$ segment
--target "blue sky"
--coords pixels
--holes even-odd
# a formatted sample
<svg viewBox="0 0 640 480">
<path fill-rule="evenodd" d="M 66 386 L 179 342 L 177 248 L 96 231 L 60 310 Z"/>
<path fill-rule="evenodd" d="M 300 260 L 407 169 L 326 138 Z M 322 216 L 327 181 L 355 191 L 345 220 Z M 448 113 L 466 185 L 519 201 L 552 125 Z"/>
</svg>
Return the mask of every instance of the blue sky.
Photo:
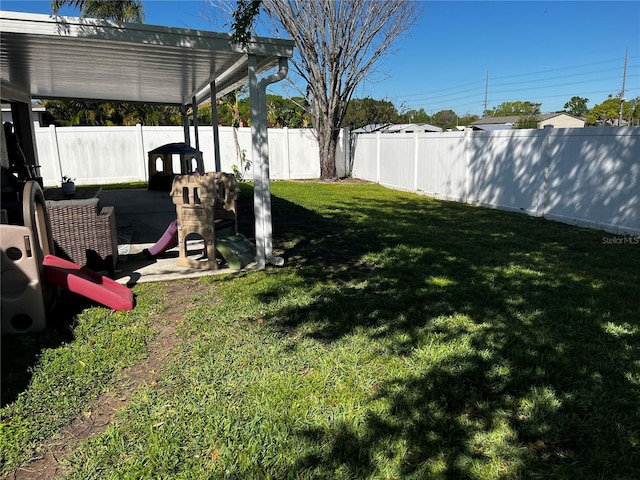
<svg viewBox="0 0 640 480">
<path fill-rule="evenodd" d="M 459 116 L 468 113 L 480 114 L 484 108 L 486 79 L 488 73 L 488 108 L 494 107 L 505 101 L 523 100 L 542 103 L 542 112 L 558 111 L 574 95 L 589 98 L 589 108 L 605 100 L 609 94 L 617 95 L 622 87 L 625 50 L 628 46 L 628 59 L 625 98 L 640 97 L 640 1 L 545 1 L 525 2 L 441 1 L 437 2 L 421 2 L 422 13 L 414 25 L 396 45 L 394 52 L 384 58 L 367 82 L 359 87 L 354 96 L 389 100 L 399 108 L 423 108 L 430 114 L 446 109 L 453 109 Z M 145 22 L 150 24 L 224 31 L 220 25 L 214 25 L 202 18 L 204 0 L 143 0 L 145 7 Z M 18 1 L 0 0 L 1 9 L 39 13 L 51 13 L 50 1 Z M 278 86 L 273 93 L 288 95 L 298 94 L 295 90 Z M 64 14 L 75 15 L 75 11 L 65 9 Z"/>
</svg>

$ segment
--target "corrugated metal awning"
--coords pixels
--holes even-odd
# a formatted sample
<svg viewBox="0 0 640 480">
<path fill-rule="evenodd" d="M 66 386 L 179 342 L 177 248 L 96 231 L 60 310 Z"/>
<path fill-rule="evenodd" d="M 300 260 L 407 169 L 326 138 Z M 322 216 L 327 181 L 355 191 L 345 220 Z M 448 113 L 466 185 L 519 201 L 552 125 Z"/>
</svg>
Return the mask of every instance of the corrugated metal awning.
<svg viewBox="0 0 640 480">
<path fill-rule="evenodd" d="M 231 35 L 206 31 L 117 22 L 84 18 L 63 17 L 2 11 L 0 15 L 0 63 L 2 98 L 6 100 L 14 93 L 36 98 L 85 99 L 153 103 L 169 105 L 190 104 L 195 94 L 200 102 L 208 91 L 209 84 L 215 80 L 217 93 L 221 96 L 246 82 L 248 77 L 248 53 L 256 54 L 258 73 L 277 67 L 279 57 L 291 58 L 293 51 L 293 41 L 258 37 L 244 49 L 231 43 Z"/>
</svg>

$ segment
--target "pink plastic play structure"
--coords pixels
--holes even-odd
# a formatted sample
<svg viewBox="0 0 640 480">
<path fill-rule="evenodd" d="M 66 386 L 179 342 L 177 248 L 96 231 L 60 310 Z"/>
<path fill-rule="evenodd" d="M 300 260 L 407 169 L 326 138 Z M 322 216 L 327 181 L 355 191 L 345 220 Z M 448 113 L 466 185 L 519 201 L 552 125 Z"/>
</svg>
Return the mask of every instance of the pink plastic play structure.
<svg viewBox="0 0 640 480">
<path fill-rule="evenodd" d="M 58 295 L 58 288 L 64 288 L 115 310 L 131 310 L 134 305 L 134 298 L 130 289 L 86 268 L 55 256 L 51 230 L 43 193 L 38 183 L 34 181 L 27 181 L 24 187 L 22 197 L 22 209 L 24 225 L 0 224 L 1 282 L 1 291 L 2 333 L 20 333 L 43 330 L 46 326 L 46 314 L 52 307 Z"/>
<path fill-rule="evenodd" d="M 52 255 L 46 255 L 43 261 L 45 282 L 64 288 L 115 310 L 131 310 L 133 306 L 133 297 L 130 289 L 100 274 L 74 263 Z"/>
</svg>

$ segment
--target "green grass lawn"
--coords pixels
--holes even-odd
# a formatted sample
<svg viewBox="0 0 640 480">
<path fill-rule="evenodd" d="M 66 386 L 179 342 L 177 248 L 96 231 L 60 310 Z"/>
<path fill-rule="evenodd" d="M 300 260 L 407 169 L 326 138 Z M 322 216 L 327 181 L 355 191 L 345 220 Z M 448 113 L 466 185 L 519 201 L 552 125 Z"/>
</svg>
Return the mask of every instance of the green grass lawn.
<svg viewBox="0 0 640 480">
<path fill-rule="evenodd" d="M 603 243 L 611 235 L 516 214 L 433 200 L 368 184 L 273 182 L 274 247 L 286 260 L 285 268 L 204 278 L 193 292 L 178 330 L 181 341 L 158 381 L 141 386 L 104 431 L 83 443 L 64 461 L 69 478 L 196 478 L 281 479 L 285 478 L 510 479 L 640 478 L 640 245 Z M 142 360 L 154 330 L 153 319 L 173 300 L 162 283 L 136 286 L 138 306 L 130 313 L 90 307 L 75 315 L 72 329 L 3 338 L 3 403 L 0 442 L 3 472 L 9 472 L 22 462 L 37 457 L 42 442 L 75 416 L 90 410 L 92 400 L 111 389 L 124 368 Z M 33 361 L 27 375 L 6 369 L 22 351 Z"/>
</svg>

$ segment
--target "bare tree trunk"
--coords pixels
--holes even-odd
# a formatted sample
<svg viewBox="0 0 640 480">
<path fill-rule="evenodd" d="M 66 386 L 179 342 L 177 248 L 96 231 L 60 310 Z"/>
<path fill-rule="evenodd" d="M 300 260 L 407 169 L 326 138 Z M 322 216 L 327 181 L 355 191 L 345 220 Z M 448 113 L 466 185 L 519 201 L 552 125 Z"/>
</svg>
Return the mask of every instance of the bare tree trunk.
<svg viewBox="0 0 640 480">
<path fill-rule="evenodd" d="M 321 178 L 330 180 L 337 178 L 335 157 L 340 128 L 353 93 L 358 84 L 363 81 L 374 65 L 389 49 L 394 41 L 414 23 L 420 12 L 419 2 L 408 0 L 389 0 L 383 1 L 361 0 L 263 0 L 262 5 L 276 28 L 281 25 L 296 43 L 292 65 L 303 81 L 299 88 L 311 106 L 319 147 Z"/>
<path fill-rule="evenodd" d="M 322 127 L 324 128 L 316 129 L 319 148 L 320 166 L 320 179 L 333 180 L 338 178 L 337 174 L 335 158 L 337 143 L 337 135 L 326 124 Z"/>
</svg>

